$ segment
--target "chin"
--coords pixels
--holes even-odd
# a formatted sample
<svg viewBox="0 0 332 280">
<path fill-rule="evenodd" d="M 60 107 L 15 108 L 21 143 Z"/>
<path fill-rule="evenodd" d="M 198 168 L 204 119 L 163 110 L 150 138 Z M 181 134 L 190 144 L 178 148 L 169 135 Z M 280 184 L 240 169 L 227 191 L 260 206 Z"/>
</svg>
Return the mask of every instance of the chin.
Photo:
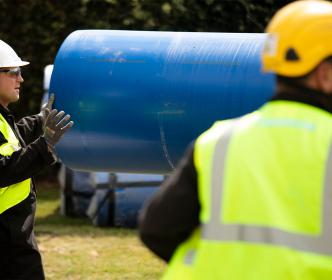
<svg viewBox="0 0 332 280">
<path fill-rule="evenodd" d="M 20 98 L 20 96 L 18 95 L 14 96 L 13 95 L 13 99 L 12 97 L 10 103 L 12 103 L 17 102 Z"/>
</svg>

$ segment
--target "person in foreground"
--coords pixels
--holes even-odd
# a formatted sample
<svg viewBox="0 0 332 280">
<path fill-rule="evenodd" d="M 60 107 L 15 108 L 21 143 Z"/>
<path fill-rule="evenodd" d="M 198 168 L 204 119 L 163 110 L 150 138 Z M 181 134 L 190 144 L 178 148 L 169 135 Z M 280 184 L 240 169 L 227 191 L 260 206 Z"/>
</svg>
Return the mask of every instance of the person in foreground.
<svg viewBox="0 0 332 280">
<path fill-rule="evenodd" d="M 325 280 L 332 279 L 332 88 L 332 3 L 325 1 L 296 1 L 279 10 L 267 26 L 267 39 L 262 55 L 263 71 L 276 73 L 277 84 L 274 97 L 257 111 L 239 118 L 217 122 L 191 145 L 175 171 L 141 213 L 139 230 L 142 241 L 157 255 L 169 263 L 163 279 L 213 279 L 242 280 L 266 279 L 273 280 L 305 280 L 314 279 Z"/>
<path fill-rule="evenodd" d="M 26 117 L 16 122 L 12 113 L 8 108 L 9 104 L 19 100 L 21 84 L 23 80 L 20 67 L 30 64 L 27 61 L 22 61 L 11 47 L 6 43 L 0 40 L 0 279 L 25 279 L 34 280 L 45 279 L 41 258 L 34 235 L 34 226 L 36 202 L 36 189 L 33 176 L 46 167 L 55 162 L 54 146 L 73 124 L 69 115 L 65 115 L 64 111 L 59 112 L 55 109 L 51 110 L 55 95 L 50 98 L 48 103 L 44 105 L 40 114 Z"/>
</svg>

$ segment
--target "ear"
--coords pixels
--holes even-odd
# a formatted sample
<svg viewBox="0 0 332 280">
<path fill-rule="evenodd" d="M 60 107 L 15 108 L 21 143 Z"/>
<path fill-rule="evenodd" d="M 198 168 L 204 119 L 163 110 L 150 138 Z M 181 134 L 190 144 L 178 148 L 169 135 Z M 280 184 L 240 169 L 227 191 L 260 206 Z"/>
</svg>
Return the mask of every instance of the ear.
<svg viewBox="0 0 332 280">
<path fill-rule="evenodd" d="M 315 83 L 318 89 L 325 93 L 325 94 L 332 95 L 332 64 L 328 62 L 324 61 L 318 65 L 314 72 L 314 77 Z"/>
</svg>

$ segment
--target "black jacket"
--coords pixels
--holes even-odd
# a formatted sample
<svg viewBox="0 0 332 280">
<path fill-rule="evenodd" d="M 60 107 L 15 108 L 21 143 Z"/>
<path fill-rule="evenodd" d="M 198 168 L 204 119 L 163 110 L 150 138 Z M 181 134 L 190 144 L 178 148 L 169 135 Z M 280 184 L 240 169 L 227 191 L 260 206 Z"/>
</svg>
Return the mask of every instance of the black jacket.
<svg viewBox="0 0 332 280">
<path fill-rule="evenodd" d="M 193 160 L 194 144 L 191 144 L 178 166 L 171 176 L 165 181 L 155 196 L 150 200 L 142 211 L 139 220 L 139 231 L 141 239 L 149 249 L 165 261 L 169 261 L 177 246 L 189 237 L 191 233 L 199 224 L 199 217 L 200 207 L 198 198 L 197 175 Z M 297 86 L 292 86 L 294 87 L 291 93 L 285 92 L 279 92 L 272 98 L 270 102 L 277 100 L 286 100 L 305 103 L 322 109 L 332 113 L 332 97 L 327 96 L 322 93 Z"/>
<path fill-rule="evenodd" d="M 22 148 L 14 152 L 9 156 L 0 155 L 0 187 L 5 187 L 22 181 L 26 179 L 31 178 L 45 167 L 55 162 L 54 156 L 49 150 L 46 142 L 42 134 L 42 118 L 38 115 L 29 116 L 21 119 L 20 121 L 16 123 L 13 114 L 8 110 L 0 105 L 0 114 L 6 119 L 19 141 Z M 1 145 L 7 142 L 0 130 L 0 145 Z M 34 184 L 32 179 L 32 186 L 34 189 Z"/>
</svg>

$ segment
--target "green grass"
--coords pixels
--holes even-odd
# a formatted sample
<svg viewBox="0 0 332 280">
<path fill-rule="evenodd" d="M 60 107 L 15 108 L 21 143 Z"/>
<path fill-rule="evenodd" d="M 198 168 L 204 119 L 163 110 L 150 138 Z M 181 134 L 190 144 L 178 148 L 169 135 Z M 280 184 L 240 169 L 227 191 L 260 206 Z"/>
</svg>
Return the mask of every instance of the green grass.
<svg viewBox="0 0 332 280">
<path fill-rule="evenodd" d="M 42 254 L 46 279 L 93 280 L 121 279 L 122 280 L 133 279 L 137 280 L 142 279 L 159 279 L 164 271 L 165 267 L 164 263 L 154 256 L 142 245 L 137 236 L 137 230 L 113 228 L 99 228 L 92 226 L 88 219 L 80 218 L 69 218 L 60 216 L 59 211 L 59 190 L 56 186 L 43 183 L 39 183 L 37 199 L 38 201 L 36 225 L 35 230 L 39 247 Z"/>
</svg>

